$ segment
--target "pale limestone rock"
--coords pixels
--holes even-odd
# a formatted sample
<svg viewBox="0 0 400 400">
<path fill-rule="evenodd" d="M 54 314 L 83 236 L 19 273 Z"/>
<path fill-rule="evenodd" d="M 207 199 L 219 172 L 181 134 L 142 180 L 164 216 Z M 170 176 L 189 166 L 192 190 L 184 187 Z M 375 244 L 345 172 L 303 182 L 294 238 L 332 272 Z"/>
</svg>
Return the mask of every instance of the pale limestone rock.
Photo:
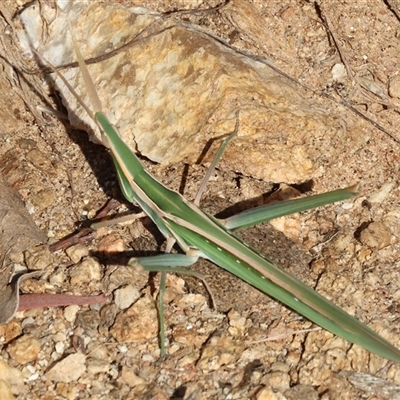
<svg viewBox="0 0 400 400">
<path fill-rule="evenodd" d="M 364 244 L 368 246 L 377 250 L 381 249 L 391 244 L 391 233 L 387 226 L 381 222 L 377 221 L 369 224 L 360 234 L 360 241 Z"/>
<path fill-rule="evenodd" d="M 340 375 L 344 376 L 354 387 L 363 391 L 367 394 L 371 396 L 375 395 L 374 399 L 380 398 L 384 399 L 399 400 L 400 398 L 400 385 L 397 384 L 388 380 L 383 379 L 378 376 L 375 376 L 361 372 L 343 371 Z"/>
<path fill-rule="evenodd" d="M 240 357 L 244 349 L 244 343 L 241 341 L 234 340 L 228 337 L 218 337 L 214 336 L 204 346 L 201 357 L 197 365 L 203 372 L 208 372 L 220 369 L 223 366 L 235 363 Z"/>
<path fill-rule="evenodd" d="M 231 309 L 228 314 L 230 328 L 229 326 L 229 332 L 232 336 L 236 337 L 240 337 L 243 336 L 245 329 L 246 322 L 246 318 L 239 313 L 235 310 Z"/>
<path fill-rule="evenodd" d="M 119 308 L 123 310 L 131 306 L 140 296 L 140 292 L 132 285 L 128 285 L 124 287 L 116 290 L 114 294 L 114 299 Z"/>
<path fill-rule="evenodd" d="M 13 341 L 7 348 L 7 350 L 11 358 L 21 364 L 26 364 L 35 361 L 40 351 L 41 346 L 40 341 L 36 338 L 29 335 L 23 335 L 23 336 Z"/>
<path fill-rule="evenodd" d="M 351 357 L 346 357 L 350 348 L 350 344 L 342 339 L 337 337 L 333 337 L 329 332 L 322 330 L 314 332 L 310 332 L 305 339 L 303 357 L 304 363 L 299 370 L 299 383 L 304 385 L 317 386 L 326 384 L 334 373 L 342 370 L 349 369 L 352 361 Z"/>
<path fill-rule="evenodd" d="M 13 394 L 17 394 L 24 393 L 26 390 L 23 379 L 23 374 L 16 368 L 11 367 L 4 361 L 0 359 L 0 373 L 1 381 L 5 382 L 6 385 L 11 388 Z M 8 389 L 4 388 L 5 392 Z"/>
<path fill-rule="evenodd" d="M 108 359 L 104 360 L 95 358 L 91 358 L 87 360 L 87 369 L 90 374 L 107 373 L 109 372 L 110 368 L 110 363 Z"/>
<path fill-rule="evenodd" d="M 126 250 L 124 242 L 122 238 L 117 235 L 113 234 L 106 236 L 102 238 L 98 245 L 98 251 L 107 254 L 120 253 Z"/>
<path fill-rule="evenodd" d="M 25 262 L 30 270 L 44 270 L 48 268 L 51 264 L 53 260 L 51 254 L 47 245 L 42 245 L 34 247 L 29 249 L 24 252 Z"/>
<path fill-rule="evenodd" d="M 68 356 L 55 364 L 46 374 L 47 379 L 51 381 L 58 382 L 72 382 L 77 380 L 85 373 L 86 369 L 85 363 L 86 359 L 85 355 L 80 353 L 76 353 Z"/>
<path fill-rule="evenodd" d="M 336 63 L 332 68 L 331 71 L 333 80 L 336 81 L 343 82 L 347 76 L 347 72 L 345 67 L 344 64 L 340 63 Z"/>
<path fill-rule="evenodd" d="M 102 276 L 102 267 L 98 261 L 91 257 L 88 257 L 79 264 L 75 266 L 70 269 L 70 281 L 72 285 L 77 286 L 90 283 L 95 282 L 100 280 Z"/>
<path fill-rule="evenodd" d="M 290 388 L 290 377 L 288 373 L 277 371 L 273 371 L 275 372 L 268 373 L 266 376 L 266 380 L 271 387 L 274 391 L 284 392 L 286 390 Z"/>
<path fill-rule="evenodd" d="M 111 335 L 119 342 L 148 339 L 156 338 L 157 333 L 158 324 L 157 313 L 153 300 L 147 296 L 145 296 L 137 301 L 135 304 L 128 309 L 118 314 L 114 324 L 110 331 Z"/>
<path fill-rule="evenodd" d="M 3 400 L 15 400 L 15 397 L 14 397 L 10 387 L 4 380 L 0 380 L 0 398 Z"/>
<path fill-rule="evenodd" d="M 386 182 L 378 191 L 371 193 L 368 197 L 368 201 L 373 204 L 375 203 L 377 204 L 381 203 L 385 201 L 392 190 L 394 186 L 394 183 L 390 182 Z"/>
<path fill-rule="evenodd" d="M 66 5 L 56 14 L 45 6 L 30 8 L 21 15 L 32 45 L 56 66 L 76 60 L 66 21 L 68 16 L 85 59 L 101 56 L 126 44 L 124 48 L 101 62 L 97 59 L 89 68 L 105 110 L 111 121 L 118 126 L 122 138 L 134 150 L 154 161 L 165 164 L 183 161 L 192 163 L 198 161 L 206 145 L 222 135 L 232 131 L 235 124 L 235 111 L 240 110 L 239 136 L 228 147 L 224 156 L 224 167 L 262 179 L 277 182 L 302 182 L 323 174 L 323 162 L 328 159 L 334 160 L 341 148 L 339 144 L 347 142 L 345 150 L 351 153 L 367 140 L 369 134 L 356 127 L 348 127 L 319 108 L 311 106 L 309 100 L 302 98 L 294 84 L 265 64 L 235 52 L 193 26 L 176 23 L 142 9 L 130 9 L 93 2 L 88 4 L 77 2 Z M 57 84 L 65 100 L 71 121 L 77 127 L 91 127 L 99 140 L 98 129 L 57 78 Z M 77 68 L 69 68 L 62 71 L 71 84 L 81 93 L 84 101 L 89 101 Z M 38 10 L 50 13 L 45 35 Z M 149 27 L 138 40 L 132 41 L 145 27 Z M 208 154 L 202 161 L 208 161 L 213 155 Z M 23 37 L 21 42 L 28 43 Z"/>
<path fill-rule="evenodd" d="M 125 366 L 124 366 L 118 378 L 117 382 L 121 384 L 126 384 L 131 387 L 134 387 L 139 385 L 143 385 L 145 382 L 143 379 L 136 375 L 132 369 Z"/>
<path fill-rule="evenodd" d="M 37 209 L 42 210 L 50 206 L 53 202 L 55 198 L 55 193 L 50 189 L 43 189 L 36 193 L 31 196 L 31 202 Z"/>
<path fill-rule="evenodd" d="M 268 388 L 264 388 L 257 392 L 256 399 L 259 400 L 287 400 L 286 397 L 279 393 L 275 393 L 272 389 Z"/>
<path fill-rule="evenodd" d="M 78 263 L 82 258 L 87 256 L 89 253 L 89 251 L 87 247 L 81 244 L 77 244 L 66 249 L 66 252 L 69 257 L 73 263 Z"/>
</svg>

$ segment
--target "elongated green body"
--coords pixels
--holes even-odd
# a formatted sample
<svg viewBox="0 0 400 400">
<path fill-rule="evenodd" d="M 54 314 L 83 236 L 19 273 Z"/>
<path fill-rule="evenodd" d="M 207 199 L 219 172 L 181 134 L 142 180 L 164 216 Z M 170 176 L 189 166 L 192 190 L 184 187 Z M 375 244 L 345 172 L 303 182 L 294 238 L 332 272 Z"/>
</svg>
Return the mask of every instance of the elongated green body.
<svg viewBox="0 0 400 400">
<path fill-rule="evenodd" d="M 137 157 L 120 138 L 117 131 L 101 110 L 101 104 L 92 81 L 74 38 L 73 40 L 78 61 L 95 114 L 84 104 L 65 78 L 53 67 L 54 72 L 60 77 L 92 118 L 97 121 L 103 132 L 103 144 L 110 149 L 117 171 L 122 192 L 129 202 L 136 201 L 155 223 L 169 243 L 176 241 L 188 257 L 181 255 L 178 265 L 182 266 L 190 264 L 200 256 L 206 258 L 262 291 L 285 304 L 312 321 L 331 332 L 376 354 L 396 362 L 400 362 L 400 350 L 395 347 L 365 325 L 335 305 L 269 259 L 247 245 L 220 222 L 183 198 L 180 194 L 165 187 L 147 172 Z M 256 212 L 256 216 L 246 214 L 242 220 L 230 219 L 226 224 L 233 228 L 247 226 L 268 219 Z M 328 202 L 325 197 L 319 196 L 315 204 L 320 205 L 354 196 L 354 187 L 333 192 Z M 305 209 L 302 198 L 293 209 L 297 211 Z M 165 264 L 166 254 L 162 259 L 153 257 L 152 262 L 159 260 L 164 266 L 173 264 Z M 274 210 L 271 215 L 289 214 L 289 211 Z M 177 258 L 170 254 L 172 262 L 177 262 Z M 141 259 L 135 259 L 135 263 L 140 263 Z"/>
<path fill-rule="evenodd" d="M 343 338 L 385 358 L 400 362 L 400 351 L 365 325 L 332 303 L 269 259 L 261 255 L 242 241 L 215 219 L 184 199 L 180 194 L 167 188 L 145 171 L 140 161 L 120 138 L 117 132 L 103 113 L 98 112 L 95 117 L 106 133 L 109 140 L 108 144 L 114 159 L 123 191 L 130 201 L 135 200 L 154 221 L 165 237 L 174 237 L 184 252 L 193 247 L 199 250 L 200 256 L 206 258 L 262 291 L 280 301 L 327 330 Z"/>
</svg>

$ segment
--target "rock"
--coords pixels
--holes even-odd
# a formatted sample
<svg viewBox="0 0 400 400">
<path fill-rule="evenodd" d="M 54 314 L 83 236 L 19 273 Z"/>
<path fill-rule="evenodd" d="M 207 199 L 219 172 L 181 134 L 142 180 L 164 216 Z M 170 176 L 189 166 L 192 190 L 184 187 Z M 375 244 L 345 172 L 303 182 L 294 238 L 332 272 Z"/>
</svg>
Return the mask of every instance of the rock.
<svg viewBox="0 0 400 400">
<path fill-rule="evenodd" d="M 22 331 L 22 329 L 21 322 L 13 320 L 8 323 L 8 324 L 4 325 L 0 325 L 0 337 L 4 338 L 4 341 L 7 343 L 14 339 L 15 338 L 21 335 Z"/>
<path fill-rule="evenodd" d="M 319 395 L 317 391 L 311 386 L 304 385 L 300 384 L 293 387 L 284 392 L 284 394 L 288 400 L 295 400 L 304 399 L 313 400 L 317 400 L 319 399 Z"/>
<path fill-rule="evenodd" d="M 47 378 L 51 381 L 58 382 L 72 382 L 77 380 L 85 373 L 86 369 L 85 363 L 86 359 L 86 355 L 79 353 L 70 355 L 58 362 L 45 374 Z"/>
<path fill-rule="evenodd" d="M 382 399 L 400 400 L 400 385 L 382 378 L 361 372 L 343 371 L 339 374 L 344 377 L 356 388 L 363 391 L 370 396 L 374 395 Z"/>
<path fill-rule="evenodd" d="M 108 373 L 110 369 L 110 361 L 108 360 L 102 360 L 94 358 L 91 358 L 87 360 L 87 369 L 89 373 L 93 374 L 104 373 Z"/>
<path fill-rule="evenodd" d="M 89 251 L 87 247 L 81 244 L 77 244 L 77 245 L 72 246 L 67 249 L 66 250 L 67 255 L 68 255 L 72 262 L 77 263 L 84 257 L 86 257 L 89 253 Z"/>
<path fill-rule="evenodd" d="M 116 290 L 114 294 L 114 299 L 119 308 L 123 310 L 131 306 L 140 296 L 140 292 L 132 285 L 128 285 L 124 287 Z"/>
<path fill-rule="evenodd" d="M 135 387 L 135 386 L 144 384 L 145 380 L 136 375 L 131 368 L 126 368 L 128 367 L 124 366 L 119 376 L 117 381 L 121 384 L 126 384 L 131 387 Z"/>
<path fill-rule="evenodd" d="M 97 332 L 99 326 L 100 320 L 100 316 L 98 311 L 94 310 L 88 310 L 78 314 L 75 321 L 75 325 L 80 327 L 84 329 L 86 334 L 93 337 Z"/>
<path fill-rule="evenodd" d="M 73 322 L 75 319 L 78 312 L 80 308 L 78 305 L 71 305 L 64 308 L 64 315 L 65 319 L 69 322 Z"/>
<path fill-rule="evenodd" d="M 111 254 L 120 253 L 126 250 L 124 242 L 118 235 L 112 234 L 106 236 L 102 238 L 98 245 L 98 251 L 107 254 Z"/>
<path fill-rule="evenodd" d="M 30 197 L 30 200 L 33 205 L 40 210 L 42 210 L 50 206 L 53 202 L 55 198 L 55 194 L 53 190 L 51 189 L 43 189 L 34 194 Z"/>
<path fill-rule="evenodd" d="M 11 342 L 7 348 L 7 350 L 11 358 L 21 364 L 26 364 L 35 361 L 40 351 L 41 346 L 40 341 L 36 338 L 29 335 L 23 335 L 23 336 Z"/>
<path fill-rule="evenodd" d="M 115 304 L 106 304 L 101 308 L 100 313 L 100 317 L 99 326 L 98 330 L 101 335 L 106 336 L 109 334 L 109 328 L 114 324 L 116 316 L 119 310 L 118 306 Z"/>
<path fill-rule="evenodd" d="M 7 386 L 11 388 L 13 394 L 17 394 L 24 393 L 26 391 L 23 379 L 23 374 L 17 369 L 10 366 L 4 361 L 0 359 L 0 376 L 1 381 L 5 382 Z M 6 391 L 7 393 L 7 389 L 3 389 Z"/>
<path fill-rule="evenodd" d="M 342 82 L 347 76 L 346 68 L 345 68 L 344 64 L 340 63 L 338 63 L 334 65 L 331 70 L 333 80 Z"/>
<path fill-rule="evenodd" d="M 81 286 L 85 284 L 89 284 L 100 280 L 102 276 L 102 268 L 99 262 L 95 259 L 91 257 L 87 257 L 86 259 L 79 264 L 75 266 L 70 269 L 70 281 L 71 285 L 77 286 Z"/>
<path fill-rule="evenodd" d="M 330 379 L 333 373 L 350 368 L 351 363 L 353 360 L 346 356 L 349 352 L 350 344 L 339 337 L 334 337 L 328 332 L 322 330 L 320 331 L 310 332 L 305 340 L 303 357 L 304 363 L 299 369 L 299 383 L 304 385 L 315 386 L 319 386 L 327 383 Z M 313 356 L 309 355 L 313 352 Z"/>
<path fill-rule="evenodd" d="M 259 391 L 258 392 L 256 398 L 258 400 L 286 400 L 286 397 L 279 393 L 275 393 L 272 389 L 268 388 L 264 388 Z"/>
<path fill-rule="evenodd" d="M 288 373 L 281 372 L 279 371 L 275 371 L 277 372 L 272 372 L 267 374 L 266 376 L 268 383 L 271 387 L 273 390 L 278 391 L 283 393 L 286 390 L 290 388 L 290 377 Z"/>
<path fill-rule="evenodd" d="M 391 233 L 389 229 L 386 225 L 381 222 L 371 222 L 360 234 L 360 242 L 374 249 L 378 250 L 390 245 L 391 241 Z"/>
<path fill-rule="evenodd" d="M 230 334 L 234 336 L 243 336 L 244 330 L 245 330 L 246 318 L 236 311 L 236 310 L 233 309 L 229 311 L 228 315 L 230 328 L 229 329 Z"/>
<path fill-rule="evenodd" d="M 4 380 L 0 379 L 0 399 L 5 400 L 15 400 L 15 397 L 14 397 L 10 387 Z"/>
<path fill-rule="evenodd" d="M 157 311 L 153 300 L 147 296 L 145 296 L 137 301 L 135 304 L 128 309 L 118 314 L 115 323 L 110 331 L 112 335 L 118 342 L 122 342 L 136 340 L 151 339 L 157 336 L 158 322 Z"/>
<path fill-rule="evenodd" d="M 47 245 L 41 245 L 39 246 L 33 247 L 29 249 L 24 252 L 25 262 L 27 266 L 30 270 L 44 270 L 48 268 L 52 263 L 53 259 L 51 254 Z"/>
<path fill-rule="evenodd" d="M 388 196 L 392 190 L 394 186 L 394 184 L 390 182 L 383 184 L 382 186 L 378 191 L 371 193 L 368 197 L 368 201 L 373 204 L 375 203 L 379 204 L 383 202 Z"/>
<path fill-rule="evenodd" d="M 35 147 L 26 154 L 26 159 L 31 163 L 38 169 L 47 175 L 56 176 L 55 170 L 52 164 L 51 159 L 44 153 Z"/>
<path fill-rule="evenodd" d="M 118 126 L 121 137 L 131 149 L 156 162 L 167 164 L 183 161 L 189 163 L 196 162 L 207 144 L 217 137 L 233 131 L 235 124 L 235 113 L 239 108 L 239 135 L 228 147 L 224 155 L 224 162 L 227 168 L 261 179 L 277 182 L 297 183 L 312 179 L 324 173 L 323 160 L 335 158 L 342 150 L 341 144 L 347 143 L 345 151 L 352 152 L 368 139 L 369 133 L 355 124 L 344 128 L 345 122 L 339 121 L 318 107 L 311 106 L 310 100 L 301 95 L 298 87 L 268 66 L 236 52 L 190 24 L 175 23 L 170 27 L 168 21 L 141 8 L 140 12 L 98 3 L 73 2 L 63 5 L 52 24 L 44 26 L 39 10 L 44 16 L 48 11 L 53 18 L 52 10 L 46 7 L 28 7 L 20 16 L 29 34 L 29 39 L 20 31 L 19 35 L 28 55 L 32 53 L 27 43 L 31 44 L 54 65 L 66 64 L 76 59 L 68 31 L 67 16 L 74 28 L 84 59 L 93 57 L 97 60 L 88 66 L 102 101 L 103 108 L 112 122 Z M 57 83 L 69 113 L 70 121 L 75 127 L 93 131 L 92 137 L 101 140 L 98 127 L 81 108 L 62 82 L 57 78 Z M 83 101 L 88 103 L 87 93 L 77 68 L 62 71 L 69 83 L 81 93 Z M 240 26 L 250 26 L 251 31 L 264 32 L 262 18 L 257 25 L 249 23 L 248 12 L 240 13 L 239 22 L 237 12 L 230 15 Z M 242 1 L 237 8 L 242 10 L 246 3 Z M 212 158 L 213 154 L 206 154 L 205 162 Z M 102 61 L 97 58 L 108 54 Z"/>
<path fill-rule="evenodd" d="M 205 344 L 199 361 L 197 365 L 203 372 L 217 370 L 226 365 L 231 364 L 238 360 L 244 349 L 244 343 L 241 341 L 236 341 L 228 337 L 220 337 L 214 336 Z"/>
</svg>

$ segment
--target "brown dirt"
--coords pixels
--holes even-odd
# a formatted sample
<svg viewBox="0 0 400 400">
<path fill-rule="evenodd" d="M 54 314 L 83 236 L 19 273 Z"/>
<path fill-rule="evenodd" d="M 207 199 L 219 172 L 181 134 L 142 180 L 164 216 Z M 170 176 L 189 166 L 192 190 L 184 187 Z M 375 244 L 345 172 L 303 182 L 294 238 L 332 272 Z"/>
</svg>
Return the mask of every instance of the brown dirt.
<svg viewBox="0 0 400 400">
<path fill-rule="evenodd" d="M 203 262 L 194 268 L 207 273 L 218 303 L 218 311 L 208 309 L 206 294 L 199 296 L 199 284 L 188 279 L 188 285 L 181 289 L 182 281 L 172 277 L 166 294 L 165 315 L 169 342 L 167 359 L 160 361 L 154 301 L 158 280 L 117 264 L 118 257 L 105 257 L 101 250 L 125 249 L 135 254 L 160 250 L 160 236 L 151 225 L 137 221 L 132 226 L 106 228 L 103 236 L 87 246 L 97 260 L 76 264 L 63 252 L 47 255 L 45 280 L 25 282 L 22 291 L 85 294 L 110 293 L 110 302 L 104 306 L 35 309 L 18 314 L 14 320 L 0 328 L 0 357 L 20 381 L 11 388 L 16 398 L 31 399 L 115 399 L 126 398 L 161 399 L 346 399 L 399 398 L 399 391 L 388 392 L 391 384 L 400 384 L 400 365 L 387 365 L 385 361 L 322 330 L 292 335 L 294 331 L 312 327 L 311 323 L 236 279 Z M 398 346 L 400 341 L 398 273 L 400 268 L 398 156 L 400 136 L 396 128 L 399 124 L 398 64 L 400 51 L 400 20 L 396 1 L 334 2 L 283 1 L 273 2 L 240 0 L 212 12 L 180 16 L 222 37 L 236 48 L 264 58 L 301 85 L 333 115 L 340 119 L 338 101 L 350 106 L 364 117 L 347 110 L 361 124 L 369 124 L 369 139 L 356 145 L 349 143 L 349 152 L 326 162 L 324 175 L 314 180 L 313 191 L 321 192 L 359 181 L 364 193 L 345 208 L 336 205 L 304 213 L 294 219 L 302 229 L 291 233 L 291 240 L 263 225 L 244 234 L 244 239 L 286 266 L 319 291 L 372 327 Z M 7 28 L 7 20 L 13 26 L 17 2 L 6 0 L 2 2 L 1 62 L 2 66 L 0 161 L 3 175 L 24 199 L 36 223 L 53 242 L 73 232 L 78 222 L 93 217 L 109 197 L 120 197 L 110 158 L 104 149 L 89 142 L 83 133 L 75 131 L 55 118 L 37 112 L 36 105 L 56 104 L 57 99 L 42 92 L 40 75 L 18 75 L 9 68 L 23 65 Z M 254 200 L 270 190 L 272 184 L 218 170 L 202 205 L 212 212 L 247 199 L 245 193 L 251 193 Z M 147 165 L 166 185 L 176 189 L 183 187 L 185 196 L 192 200 L 206 168 L 195 165 L 175 165 L 167 168 Z M 203 9 L 217 6 L 217 1 L 127 1 L 115 1 L 123 6 L 138 5 L 162 12 L 198 6 Z M 125 287 L 130 295 L 137 292 L 141 299 L 124 314 L 116 305 L 111 293 Z M 81 374 L 70 382 L 57 375 L 61 359 L 68 359 L 75 371 L 84 365 Z M 352 384 L 350 374 L 356 371 L 378 376 L 384 380 L 371 382 L 366 390 Z M 349 67 L 338 83 L 332 79 L 332 66 L 345 62 Z M 282 340 L 263 341 L 278 334 L 288 334 Z M 126 330 L 127 314 L 135 316 Z M 337 42 L 328 33 L 326 17 Z M 76 353 L 86 357 L 67 358 Z M 367 229 L 372 221 L 376 229 Z"/>
</svg>

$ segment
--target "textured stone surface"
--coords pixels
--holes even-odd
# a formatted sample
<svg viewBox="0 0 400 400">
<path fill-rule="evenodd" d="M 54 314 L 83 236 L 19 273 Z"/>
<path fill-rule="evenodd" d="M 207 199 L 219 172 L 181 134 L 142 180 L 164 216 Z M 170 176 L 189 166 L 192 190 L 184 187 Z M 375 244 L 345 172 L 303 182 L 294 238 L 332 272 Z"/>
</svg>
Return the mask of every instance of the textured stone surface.
<svg viewBox="0 0 400 400">
<path fill-rule="evenodd" d="M 235 123 L 235 111 L 240 110 L 239 136 L 228 148 L 224 156 L 226 167 L 254 177 L 275 182 L 303 182 L 324 173 L 322 159 L 334 158 L 338 148 L 338 131 L 342 142 L 356 137 L 349 150 L 354 151 L 369 138 L 368 134 L 357 127 L 344 127 L 344 122 L 333 118 L 321 108 L 311 106 L 309 100 L 301 96 L 295 85 L 264 64 L 233 51 L 194 27 L 163 21 L 156 30 L 152 24 L 158 17 L 148 14 L 139 15 L 124 9 L 93 3 L 88 6 L 80 2 L 60 10 L 56 18 L 46 29 L 46 42 L 42 42 L 42 21 L 36 16 L 38 9 L 28 9 L 22 18 L 35 48 L 55 65 L 62 65 L 76 60 L 69 35 L 65 36 L 68 15 L 85 59 L 99 57 L 128 43 L 127 47 L 103 61 L 98 60 L 88 68 L 94 79 L 103 107 L 110 119 L 119 129 L 121 136 L 132 149 L 154 161 L 166 164 L 184 161 L 193 163 L 203 158 L 203 150 L 217 138 L 233 130 Z M 98 128 L 76 104 L 76 100 L 57 78 L 57 83 L 66 102 L 71 123 L 82 128 L 89 124 L 99 138 Z M 81 95 L 85 103 L 89 101 L 77 68 L 62 71 L 71 84 Z M 136 35 L 149 26 L 149 30 L 136 41 L 132 42 Z"/>
<path fill-rule="evenodd" d="M 9 387 L 14 394 L 19 394 L 23 393 L 26 389 L 24 384 L 23 377 L 22 373 L 17 368 L 13 368 L 4 361 L 0 359 L 0 371 L 1 381 L 3 381 L 5 385 L 4 390 L 7 395 Z"/>
<path fill-rule="evenodd" d="M 79 379 L 86 370 L 85 362 L 86 360 L 86 356 L 79 353 L 69 355 L 60 361 L 55 364 L 46 374 L 47 379 L 51 381 L 58 382 L 73 382 Z"/>
<path fill-rule="evenodd" d="M 8 353 L 9 353 L 11 358 L 21 364 L 24 364 L 35 361 L 39 353 L 40 349 L 40 343 L 38 339 L 29 335 L 25 335 L 12 342 L 7 348 Z"/>
<path fill-rule="evenodd" d="M 111 330 L 110 331 L 112 335 L 118 342 L 127 341 L 149 339 L 154 339 L 157 334 L 157 315 L 156 310 L 154 307 L 154 302 L 146 296 L 140 299 L 132 306 L 126 310 L 119 313 Z"/>
<path fill-rule="evenodd" d="M 15 397 L 14 397 L 10 387 L 4 380 L 0 380 L 0 398 L 3 400 L 15 400 Z"/>
</svg>

